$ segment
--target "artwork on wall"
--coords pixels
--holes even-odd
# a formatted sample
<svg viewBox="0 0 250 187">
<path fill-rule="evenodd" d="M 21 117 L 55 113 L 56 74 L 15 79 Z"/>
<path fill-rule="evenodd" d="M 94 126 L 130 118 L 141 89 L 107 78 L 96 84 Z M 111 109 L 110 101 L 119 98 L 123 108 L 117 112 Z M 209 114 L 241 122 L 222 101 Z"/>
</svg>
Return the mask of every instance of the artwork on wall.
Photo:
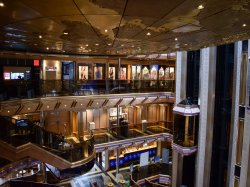
<svg viewBox="0 0 250 187">
<path fill-rule="evenodd" d="M 170 70 L 168 66 L 165 70 L 165 80 L 169 80 L 170 78 L 169 79 L 170 75 Z"/>
<path fill-rule="evenodd" d="M 132 80 L 136 79 L 136 66 L 132 66 Z"/>
<path fill-rule="evenodd" d="M 157 80 L 157 79 L 158 65 L 151 65 L 150 68 L 150 78 L 153 80 Z"/>
<path fill-rule="evenodd" d="M 137 66 L 136 75 L 136 79 L 139 79 L 137 80 L 141 79 L 141 66 Z"/>
<path fill-rule="evenodd" d="M 102 69 L 104 69 L 100 66 L 96 66 L 95 68 L 94 66 L 94 80 L 102 80 Z"/>
<path fill-rule="evenodd" d="M 164 72 L 165 74 L 164 69 L 162 66 L 159 70 L 159 80 L 164 80 Z"/>
<path fill-rule="evenodd" d="M 143 80 L 147 80 L 150 79 L 149 69 L 145 66 L 142 70 L 142 78 Z"/>
<path fill-rule="evenodd" d="M 135 66 L 137 65 L 133 65 L 132 68 L 132 80 L 137 80 L 141 79 L 141 66 L 139 65 Z"/>
<path fill-rule="evenodd" d="M 115 67 L 109 67 L 109 71 L 108 78 L 112 80 L 115 80 Z"/>
<path fill-rule="evenodd" d="M 79 66 L 79 80 L 87 80 L 88 78 L 88 66 Z"/>
<path fill-rule="evenodd" d="M 170 67 L 170 71 L 169 76 L 170 80 L 173 80 L 175 78 L 175 74 L 174 67 Z"/>
<path fill-rule="evenodd" d="M 121 67 L 123 68 L 120 68 L 120 80 L 126 80 L 127 78 L 126 77 L 126 73 L 127 69 L 125 67 Z"/>
</svg>

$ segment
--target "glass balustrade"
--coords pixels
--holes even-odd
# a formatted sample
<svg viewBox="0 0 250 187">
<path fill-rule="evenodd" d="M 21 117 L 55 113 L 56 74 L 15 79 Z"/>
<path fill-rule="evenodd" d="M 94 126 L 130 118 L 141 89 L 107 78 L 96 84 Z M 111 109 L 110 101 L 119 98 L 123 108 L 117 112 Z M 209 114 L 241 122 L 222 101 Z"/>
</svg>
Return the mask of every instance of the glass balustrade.
<svg viewBox="0 0 250 187">
<path fill-rule="evenodd" d="M 69 96 L 67 95 L 76 96 L 107 94 L 132 93 L 158 92 L 174 92 L 175 84 L 175 80 L 80 80 L 76 81 L 54 80 L 46 80 L 48 81 L 40 80 L 14 80 L 12 81 L 6 81 L 0 82 L 0 87 L 5 88 L 0 90 L 0 101 L 7 100 L 19 99 L 32 98 L 47 97 L 60 96 Z"/>
</svg>

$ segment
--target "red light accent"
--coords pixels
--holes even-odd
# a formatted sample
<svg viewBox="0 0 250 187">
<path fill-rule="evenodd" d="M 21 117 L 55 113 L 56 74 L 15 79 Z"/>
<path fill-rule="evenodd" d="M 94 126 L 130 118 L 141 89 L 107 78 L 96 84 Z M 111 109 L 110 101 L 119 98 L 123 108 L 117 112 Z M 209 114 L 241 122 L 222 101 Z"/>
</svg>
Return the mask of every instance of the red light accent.
<svg viewBox="0 0 250 187">
<path fill-rule="evenodd" d="M 39 66 L 40 65 L 39 60 L 34 60 L 33 65 L 35 66 Z"/>
</svg>

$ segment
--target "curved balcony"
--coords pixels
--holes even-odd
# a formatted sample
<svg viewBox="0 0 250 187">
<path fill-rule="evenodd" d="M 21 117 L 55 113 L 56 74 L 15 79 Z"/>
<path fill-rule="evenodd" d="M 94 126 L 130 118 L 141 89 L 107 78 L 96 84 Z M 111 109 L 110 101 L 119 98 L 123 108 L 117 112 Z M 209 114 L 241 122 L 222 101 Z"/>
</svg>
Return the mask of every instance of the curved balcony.
<svg viewBox="0 0 250 187">
<path fill-rule="evenodd" d="M 0 144 L 0 149 L 2 152 L 1 157 L 5 158 L 9 160 L 14 161 L 27 157 L 27 156 L 44 162 L 54 166 L 59 169 L 62 170 L 79 167 L 92 161 L 95 157 L 94 145 L 93 136 L 89 136 L 89 138 L 84 141 L 80 142 L 70 142 L 61 135 L 55 133 L 49 132 L 39 126 L 30 123 L 26 123 L 27 126 L 18 126 L 11 123 L 10 118 L 6 118 L 2 117 L 0 120 L 1 121 Z"/>
<path fill-rule="evenodd" d="M 139 166 L 134 169 L 130 177 L 130 186 L 147 186 L 152 187 L 171 186 L 171 164 L 159 163 L 154 163 L 156 164 L 151 164 L 146 166 L 140 167 Z"/>
</svg>

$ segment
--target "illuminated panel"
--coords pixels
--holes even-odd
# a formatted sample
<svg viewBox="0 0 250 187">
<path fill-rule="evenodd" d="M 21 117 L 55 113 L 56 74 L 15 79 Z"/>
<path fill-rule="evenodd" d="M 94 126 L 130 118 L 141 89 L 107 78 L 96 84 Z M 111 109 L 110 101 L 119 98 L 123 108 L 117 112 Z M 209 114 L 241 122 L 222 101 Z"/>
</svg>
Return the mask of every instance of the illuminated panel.
<svg viewBox="0 0 250 187">
<path fill-rule="evenodd" d="M 150 104 L 154 101 L 156 101 L 154 100 L 158 97 L 148 97 L 144 102 L 143 104 Z"/>
<path fill-rule="evenodd" d="M 76 102 L 75 108 L 80 109 L 86 109 L 88 104 L 90 101 L 90 99 L 83 99 L 79 100 L 76 100 L 77 104 Z"/>
<path fill-rule="evenodd" d="M 55 107 L 57 103 L 57 100 L 50 100 L 52 101 L 45 100 L 47 101 L 42 101 L 42 105 L 43 104 L 40 110 L 40 111 L 53 110 L 54 110 Z"/>
<path fill-rule="evenodd" d="M 123 99 L 119 105 L 120 106 L 128 106 L 129 104 L 133 99 L 132 97 L 130 98 L 123 98 Z"/>
<path fill-rule="evenodd" d="M 34 66 L 40 66 L 40 64 L 39 60 L 34 60 L 33 63 Z"/>
<path fill-rule="evenodd" d="M 120 99 L 121 98 L 116 98 L 118 99 L 109 99 L 105 106 L 106 107 L 114 107 Z"/>
<path fill-rule="evenodd" d="M 131 106 L 139 105 L 143 102 L 141 101 L 144 101 L 145 97 L 140 97 L 136 98 L 132 103 Z"/>
<path fill-rule="evenodd" d="M 35 112 L 39 104 L 38 102 L 31 102 L 33 103 L 30 102 L 28 103 L 23 103 L 23 107 L 21 111 L 18 113 L 21 114 L 30 113 Z"/>
<path fill-rule="evenodd" d="M 10 116 L 15 115 L 15 114 L 19 108 L 21 106 L 17 104 L 18 105 L 12 106 L 6 105 L 8 106 L 3 106 L 1 110 L 0 111 L 0 115 L 5 116 Z"/>
<path fill-rule="evenodd" d="M 103 105 L 103 104 L 105 100 L 106 99 L 94 99 L 94 100 L 91 105 L 90 107 L 95 107 L 93 108 L 100 107 Z"/>
<path fill-rule="evenodd" d="M 63 110 L 67 110 L 71 109 L 71 107 L 73 103 L 74 100 L 73 99 L 71 100 L 59 100 L 60 104 L 58 108 L 59 109 Z"/>
</svg>

